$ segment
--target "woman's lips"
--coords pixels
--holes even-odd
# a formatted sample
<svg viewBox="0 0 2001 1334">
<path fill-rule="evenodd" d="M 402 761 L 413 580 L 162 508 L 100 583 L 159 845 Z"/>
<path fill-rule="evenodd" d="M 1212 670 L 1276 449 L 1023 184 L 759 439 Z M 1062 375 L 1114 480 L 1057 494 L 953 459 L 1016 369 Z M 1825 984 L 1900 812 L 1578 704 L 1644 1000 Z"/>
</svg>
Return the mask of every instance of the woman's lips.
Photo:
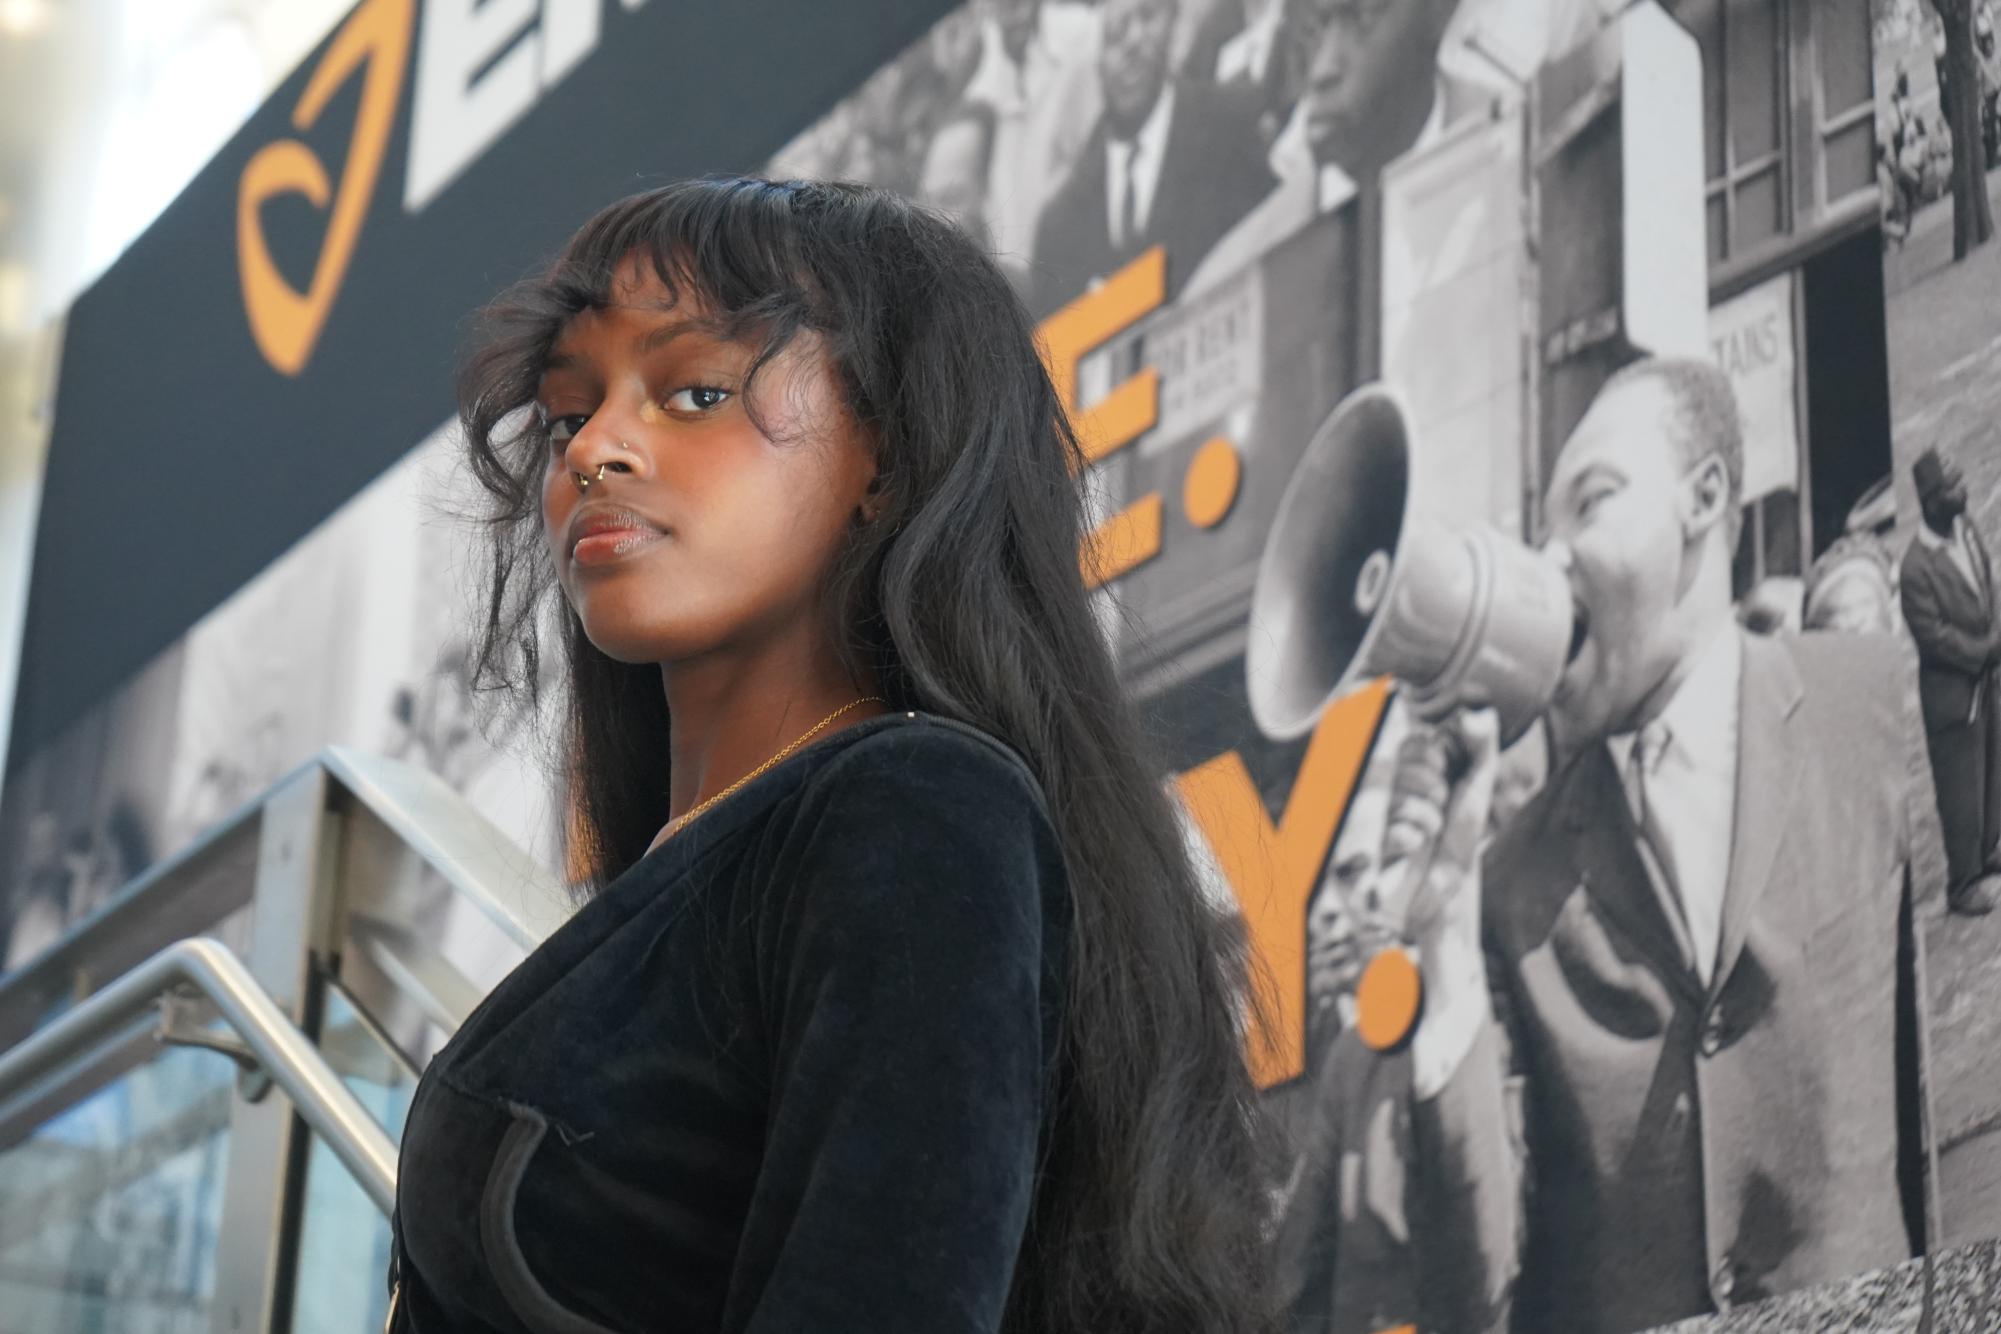
<svg viewBox="0 0 2001 1334">
<path fill-rule="evenodd" d="M 578 539 L 570 554 L 575 565 L 590 567 L 612 564 L 643 551 L 666 537 L 665 533 L 656 530 L 639 528 L 603 529 Z"/>
</svg>

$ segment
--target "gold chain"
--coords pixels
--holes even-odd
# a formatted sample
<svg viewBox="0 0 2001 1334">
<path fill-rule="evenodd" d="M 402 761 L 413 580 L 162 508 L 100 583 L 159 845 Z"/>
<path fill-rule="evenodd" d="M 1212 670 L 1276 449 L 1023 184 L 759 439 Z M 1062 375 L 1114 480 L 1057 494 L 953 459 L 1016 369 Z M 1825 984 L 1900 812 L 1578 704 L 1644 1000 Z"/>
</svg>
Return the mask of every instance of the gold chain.
<svg viewBox="0 0 2001 1334">
<path fill-rule="evenodd" d="M 886 702 L 881 696 L 871 695 L 859 698 L 834 711 L 799 737 L 785 746 L 761 764 L 713 796 L 701 802 L 683 814 L 670 820 L 668 826 L 669 834 L 676 833 L 709 808 L 728 797 L 777 764 L 843 714 L 867 702 Z"/>
</svg>

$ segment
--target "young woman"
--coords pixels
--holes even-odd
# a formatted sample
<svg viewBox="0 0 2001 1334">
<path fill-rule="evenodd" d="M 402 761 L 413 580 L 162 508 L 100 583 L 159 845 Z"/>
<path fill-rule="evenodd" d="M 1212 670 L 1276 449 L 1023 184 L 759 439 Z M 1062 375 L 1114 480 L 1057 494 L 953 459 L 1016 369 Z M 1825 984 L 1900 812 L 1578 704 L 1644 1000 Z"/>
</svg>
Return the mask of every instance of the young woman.
<svg viewBox="0 0 2001 1334">
<path fill-rule="evenodd" d="M 942 219 L 886 193 L 835 184 L 726 180 L 678 184 L 620 201 L 587 223 L 549 270 L 494 303 L 460 386 L 470 464 L 493 500 L 493 583 L 481 668 L 498 681 L 534 682 L 538 606 L 560 595 L 576 865 L 593 896 L 481 1005 L 423 1076 L 403 1137 L 391 1326 L 418 1331 L 911 1331 L 1237 1331 L 1261 1327 L 1263 1193 L 1254 1096 L 1242 1055 L 1242 958 L 1191 873 L 1159 768 L 1148 760 L 1079 577 L 1081 459 L 1018 302 L 996 263 Z"/>
</svg>

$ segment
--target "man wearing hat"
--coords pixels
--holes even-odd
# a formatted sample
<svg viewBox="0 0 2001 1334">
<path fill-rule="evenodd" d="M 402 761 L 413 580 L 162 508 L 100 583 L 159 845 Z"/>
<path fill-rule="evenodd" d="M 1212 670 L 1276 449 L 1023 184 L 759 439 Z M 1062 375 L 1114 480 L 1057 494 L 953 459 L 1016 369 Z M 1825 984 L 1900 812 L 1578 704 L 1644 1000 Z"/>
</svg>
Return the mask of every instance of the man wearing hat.
<svg viewBox="0 0 2001 1334">
<path fill-rule="evenodd" d="M 1967 497 L 1958 468 L 1929 448 L 1912 465 L 1923 520 L 1901 567 L 1902 610 L 1918 649 L 1920 702 L 1949 866 L 1948 904 L 1956 912 L 1975 915 L 1991 912 L 2001 891 L 1996 840 L 2001 840 L 2000 775 L 1996 775 L 1994 669 L 2001 656 L 2001 619 L 1997 621 L 1992 568 L 1986 549 L 1965 514 Z"/>
</svg>

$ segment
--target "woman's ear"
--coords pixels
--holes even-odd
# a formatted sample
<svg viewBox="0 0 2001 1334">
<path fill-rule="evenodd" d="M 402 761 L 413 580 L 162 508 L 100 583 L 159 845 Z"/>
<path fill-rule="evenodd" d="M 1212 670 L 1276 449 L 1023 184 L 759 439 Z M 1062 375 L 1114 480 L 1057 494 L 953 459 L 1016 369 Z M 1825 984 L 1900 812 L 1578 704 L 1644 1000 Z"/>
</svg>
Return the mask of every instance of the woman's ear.
<svg viewBox="0 0 2001 1334">
<path fill-rule="evenodd" d="M 856 510 L 856 519 L 858 526 L 874 522 L 880 516 L 887 501 L 882 477 L 879 472 L 872 472 L 863 497 Z"/>
</svg>

